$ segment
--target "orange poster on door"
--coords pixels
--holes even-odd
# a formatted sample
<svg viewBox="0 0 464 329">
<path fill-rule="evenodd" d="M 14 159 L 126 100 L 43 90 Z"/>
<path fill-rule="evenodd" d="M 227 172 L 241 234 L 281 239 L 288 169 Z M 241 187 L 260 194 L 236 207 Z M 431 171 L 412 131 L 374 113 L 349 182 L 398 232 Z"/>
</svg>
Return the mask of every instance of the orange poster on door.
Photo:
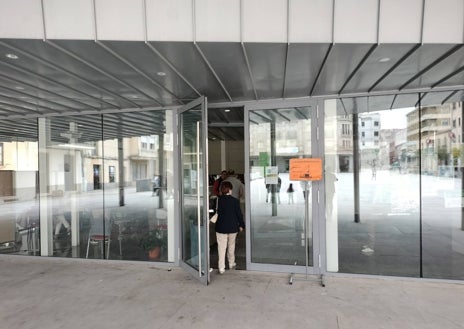
<svg viewBox="0 0 464 329">
<path fill-rule="evenodd" d="M 290 181 L 305 181 L 322 180 L 322 158 L 296 158 L 294 159 L 290 159 L 289 165 L 290 173 Z"/>
</svg>

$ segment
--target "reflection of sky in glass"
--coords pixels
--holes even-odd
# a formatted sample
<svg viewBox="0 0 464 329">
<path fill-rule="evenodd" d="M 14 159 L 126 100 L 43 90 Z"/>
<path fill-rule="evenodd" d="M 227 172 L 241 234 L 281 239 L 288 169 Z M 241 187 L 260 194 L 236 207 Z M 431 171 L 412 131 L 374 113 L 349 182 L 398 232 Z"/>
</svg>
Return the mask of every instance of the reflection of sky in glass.
<svg viewBox="0 0 464 329">
<path fill-rule="evenodd" d="M 411 108 L 406 108 L 374 112 L 372 113 L 380 113 L 381 119 L 381 129 L 399 129 L 406 128 L 407 124 L 407 114 L 415 109 L 410 107 Z"/>
</svg>

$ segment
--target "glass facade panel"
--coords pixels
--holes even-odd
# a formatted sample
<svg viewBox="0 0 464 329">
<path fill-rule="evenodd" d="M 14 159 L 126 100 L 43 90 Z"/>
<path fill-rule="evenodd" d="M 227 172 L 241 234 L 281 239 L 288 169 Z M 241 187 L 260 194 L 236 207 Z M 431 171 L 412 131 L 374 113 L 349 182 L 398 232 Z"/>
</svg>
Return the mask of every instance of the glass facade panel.
<svg viewBox="0 0 464 329">
<path fill-rule="evenodd" d="M 0 138 L 2 162 L 0 166 L 0 253 L 14 253 L 28 255 L 40 255 L 40 230 L 38 194 L 39 190 L 38 181 L 38 134 L 37 119 L 31 120 L 21 120 L 20 124 L 17 120 L 2 120 L 3 127 L 0 132 Z"/>
<path fill-rule="evenodd" d="M 0 228 L 1 235 L 5 235 L 0 242 L 1 251 L 13 253 L 63 257 L 174 261 L 173 250 L 174 239 L 173 194 L 173 153 L 172 112 L 156 111 L 132 113 L 41 118 L 31 121 L 24 120 L 19 124 L 11 122 L 11 138 L 2 135 L 5 156 L 10 166 L 0 171 L 4 197 L 12 203 L 2 203 L 4 218 L 0 220 L 8 229 Z M 153 143 L 153 148 L 144 150 L 141 146 L 146 141 Z M 6 182 L 11 182 L 7 190 Z M 150 255 L 152 248 L 157 250 Z"/>
<path fill-rule="evenodd" d="M 415 277 L 420 275 L 420 180 L 417 159 L 417 141 L 412 138 L 408 124 L 408 114 L 413 111 L 415 102 L 404 108 L 382 109 L 383 99 L 374 99 L 359 98 L 325 101 L 325 141 L 327 262 L 329 271 L 370 274 L 409 276 Z M 352 135 L 343 132 L 351 131 Z M 348 129 L 343 125 L 350 125 Z"/>
<path fill-rule="evenodd" d="M 462 115 L 462 102 L 442 102 L 450 93 L 443 94 L 383 96 L 366 98 L 331 100 L 325 101 L 325 166 L 327 270 L 337 272 L 400 276 L 464 279 L 464 257 L 462 228 L 462 148 L 459 137 L 463 130 L 458 124 Z"/>
<path fill-rule="evenodd" d="M 463 149 L 458 137 L 462 135 L 462 102 L 451 101 L 441 102 L 449 93 L 436 93 L 434 94 L 423 95 L 420 112 L 416 109 L 411 114 L 411 121 L 420 127 L 421 163 L 422 182 L 421 187 L 422 211 L 422 267 L 423 277 L 433 278 L 464 279 L 464 230 L 462 194 L 464 190 L 463 178 Z M 420 132 L 416 130 L 416 136 Z M 456 122 L 455 127 L 452 122 Z"/>
<path fill-rule="evenodd" d="M 312 265 L 313 260 L 312 251 L 311 184 L 303 182 L 289 180 L 289 159 L 294 158 L 302 158 L 311 157 L 311 108 L 292 108 L 250 111 L 249 115 L 250 127 L 250 208 L 251 234 L 251 262 L 260 263 L 291 265 Z M 309 216 L 305 224 L 305 212 Z M 308 207 L 305 211 L 306 197 Z"/>
</svg>

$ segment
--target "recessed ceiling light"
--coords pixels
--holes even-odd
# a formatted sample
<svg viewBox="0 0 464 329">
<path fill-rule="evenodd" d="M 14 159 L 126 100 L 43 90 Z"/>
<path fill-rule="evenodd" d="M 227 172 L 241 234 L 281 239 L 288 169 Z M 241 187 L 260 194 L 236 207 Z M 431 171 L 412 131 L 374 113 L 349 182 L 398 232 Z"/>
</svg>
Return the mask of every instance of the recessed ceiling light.
<svg viewBox="0 0 464 329">
<path fill-rule="evenodd" d="M 6 57 L 12 59 L 16 59 L 20 58 L 16 55 L 11 53 L 6 54 Z"/>
<path fill-rule="evenodd" d="M 230 112 L 230 109 L 226 109 L 223 111 L 227 112 Z"/>
<path fill-rule="evenodd" d="M 158 74 L 156 75 L 161 76 L 166 76 L 166 73 L 161 71 L 160 71 L 156 73 Z"/>
<path fill-rule="evenodd" d="M 390 61 L 390 58 L 386 57 L 379 59 L 379 62 L 383 63 L 386 62 Z"/>
<path fill-rule="evenodd" d="M 137 95 L 130 95 L 129 97 L 133 99 L 136 99 L 140 97 Z"/>
<path fill-rule="evenodd" d="M 15 89 L 20 90 L 24 90 L 24 87 L 20 86 L 15 86 Z"/>
</svg>

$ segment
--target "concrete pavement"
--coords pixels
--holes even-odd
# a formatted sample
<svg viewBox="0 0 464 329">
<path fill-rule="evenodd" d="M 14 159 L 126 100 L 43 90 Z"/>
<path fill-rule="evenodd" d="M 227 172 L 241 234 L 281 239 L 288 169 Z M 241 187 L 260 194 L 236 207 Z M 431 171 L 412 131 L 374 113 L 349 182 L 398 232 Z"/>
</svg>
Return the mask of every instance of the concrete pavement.
<svg viewBox="0 0 464 329">
<path fill-rule="evenodd" d="M 292 285 L 288 284 L 288 274 L 241 271 L 227 271 L 223 276 L 213 272 L 211 284 L 207 287 L 203 286 L 178 267 L 152 263 L 51 258 L 23 256 L 0 255 L 0 329 L 55 328 L 129 328 L 133 329 L 146 328 L 328 328 L 340 329 L 409 328 L 431 329 L 464 328 L 464 283 L 396 278 L 329 276 L 325 278 L 326 286 L 322 287 L 316 279 L 305 280 L 305 276 L 296 276 Z"/>
</svg>

